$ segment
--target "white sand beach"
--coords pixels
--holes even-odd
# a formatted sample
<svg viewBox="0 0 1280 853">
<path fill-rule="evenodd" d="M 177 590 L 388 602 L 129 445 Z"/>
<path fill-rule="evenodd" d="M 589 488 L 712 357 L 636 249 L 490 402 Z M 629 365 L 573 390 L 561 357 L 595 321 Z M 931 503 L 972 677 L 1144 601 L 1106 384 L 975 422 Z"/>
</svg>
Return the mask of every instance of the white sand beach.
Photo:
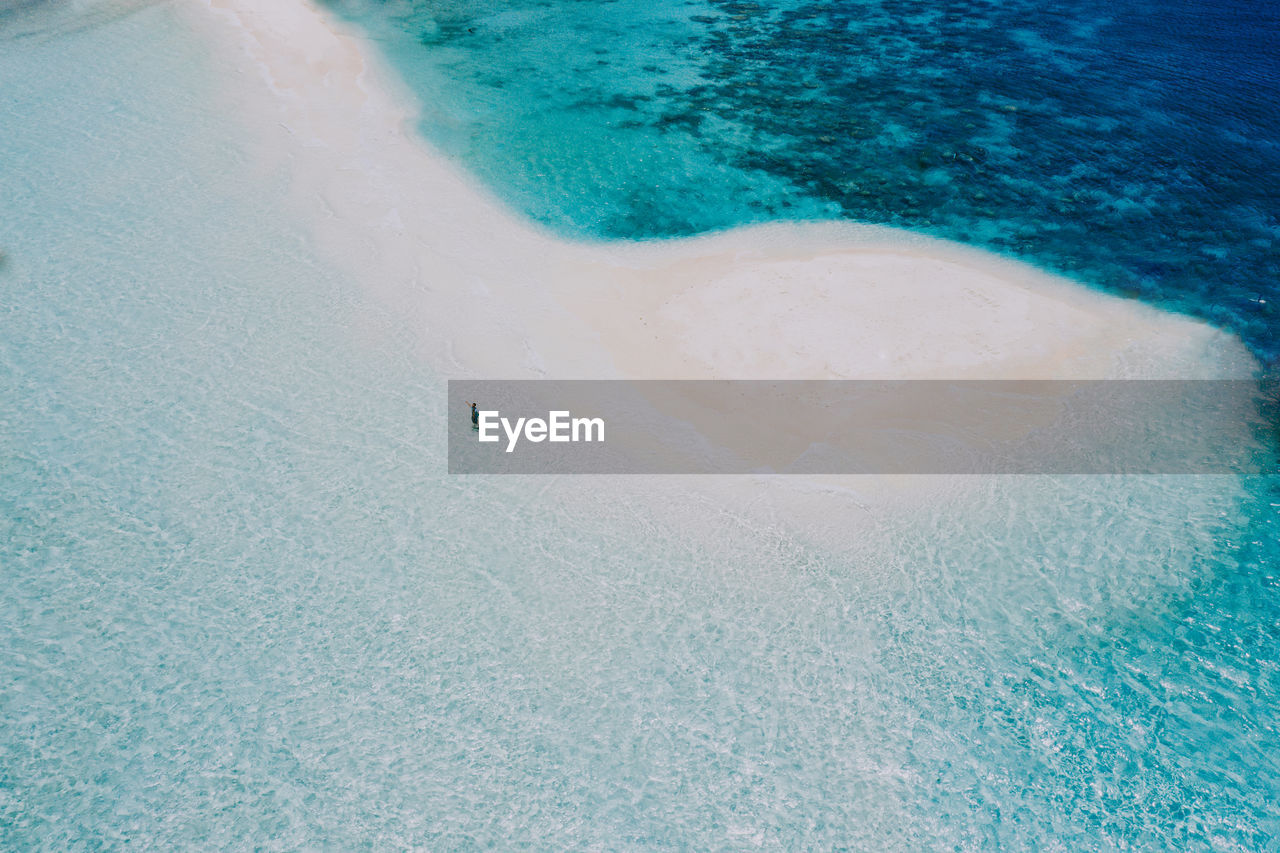
<svg viewBox="0 0 1280 853">
<path fill-rule="evenodd" d="M 795 378 L 958 379 L 1234 378 L 1251 376 L 1257 364 L 1238 339 L 1207 324 L 1104 293 L 990 253 L 894 229 L 835 222 L 752 226 L 694 238 L 638 243 L 581 243 L 565 240 L 523 220 L 422 139 L 414 127 L 420 104 L 358 32 L 305 0 L 212 0 L 189 11 L 230 69 L 223 108 L 242 117 L 257 144 L 252 154 L 264 180 L 287 180 L 296 215 L 314 234 L 313 251 L 362 284 L 369 296 L 416 331 L 413 347 L 431 373 L 445 379 L 608 379 Z M 982 477 L 832 476 L 577 478 L 548 484 L 546 497 L 572 504 L 613 504 L 643 493 L 643 503 L 666 524 L 702 538 L 709 507 L 749 525 L 780 526 L 837 550 L 851 547 L 883 520 L 987 487 Z M 776 438 L 794 427 L 780 412 L 760 429 Z M 386 334 L 381 326 L 356 333 Z"/>
<path fill-rule="evenodd" d="M 836 223 L 760 225 L 692 239 L 622 244 L 579 244 L 562 240 L 520 220 L 414 133 L 415 99 L 355 32 L 304 0 L 213 0 L 193 10 L 238 74 L 227 86 L 230 105 L 261 137 L 256 156 L 264 177 L 286 173 L 300 215 L 313 226 L 317 249 L 366 285 L 370 294 L 421 331 L 420 352 L 445 377 L 500 378 L 1201 378 L 1249 375 L 1255 363 L 1237 339 L 1203 323 L 1099 292 L 982 251 L 891 229 Z"/>
</svg>

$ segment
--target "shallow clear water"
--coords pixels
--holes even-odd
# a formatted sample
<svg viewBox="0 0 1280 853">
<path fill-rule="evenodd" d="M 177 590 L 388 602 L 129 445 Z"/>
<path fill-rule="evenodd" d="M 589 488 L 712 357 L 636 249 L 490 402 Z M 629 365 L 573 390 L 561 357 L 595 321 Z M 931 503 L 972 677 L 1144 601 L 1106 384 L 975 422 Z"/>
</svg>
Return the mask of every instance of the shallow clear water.
<svg viewBox="0 0 1280 853">
<path fill-rule="evenodd" d="M 862 527 L 855 545 L 834 549 L 783 525 L 761 525 L 679 492 L 662 508 L 643 484 L 444 476 L 443 385 L 417 362 L 410 333 L 317 259 L 305 229 L 286 215 L 287 174 L 263 171 L 230 118 L 203 45 L 163 6 L 3 43 L 0 76 L 0 129 L 0 389 L 0 847 L 392 847 L 683 848 L 1159 847 L 1269 848 L 1278 842 L 1280 637 L 1275 481 L 1262 478 L 1014 478 L 955 481 L 923 513 L 866 510 L 832 496 L 829 517 Z"/>
<path fill-rule="evenodd" d="M 1274 5 L 1235 0 L 1159 3 L 1148 0 L 1069 0 L 1065 3 L 891 0 L 615 0 L 605 3 L 330 0 L 378 38 L 402 74 L 424 96 L 423 132 L 532 216 L 573 235 L 628 238 L 679 235 L 764 219 L 838 217 L 910 228 L 1008 253 L 1107 289 L 1209 319 L 1237 333 L 1268 363 L 1280 356 L 1280 105 L 1280 13 Z"/>
</svg>

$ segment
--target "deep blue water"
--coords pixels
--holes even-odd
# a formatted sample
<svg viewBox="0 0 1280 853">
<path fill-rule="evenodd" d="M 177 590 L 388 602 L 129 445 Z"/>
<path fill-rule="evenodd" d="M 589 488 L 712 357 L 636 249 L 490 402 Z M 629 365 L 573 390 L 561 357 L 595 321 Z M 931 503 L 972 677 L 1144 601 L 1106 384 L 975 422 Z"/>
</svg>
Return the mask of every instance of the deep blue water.
<svg viewBox="0 0 1280 853">
<path fill-rule="evenodd" d="M 1049 4 L 1028 0 L 784 0 L 658 0 L 466 2 L 345 0 L 333 4 L 366 26 L 423 96 L 423 132 L 524 211 L 564 233 L 588 237 L 637 238 L 683 235 L 762 219 L 836 217 L 905 227 L 1011 254 L 1100 287 L 1206 318 L 1237 333 L 1269 364 L 1280 354 L 1280 6 L 1247 0 L 1070 0 Z"/>
</svg>

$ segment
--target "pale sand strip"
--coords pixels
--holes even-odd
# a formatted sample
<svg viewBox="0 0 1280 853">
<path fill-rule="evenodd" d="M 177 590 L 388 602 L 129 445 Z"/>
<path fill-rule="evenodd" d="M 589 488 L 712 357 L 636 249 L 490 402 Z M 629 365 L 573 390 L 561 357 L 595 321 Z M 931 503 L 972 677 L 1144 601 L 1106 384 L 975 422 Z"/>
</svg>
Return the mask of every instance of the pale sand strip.
<svg viewBox="0 0 1280 853">
<path fill-rule="evenodd" d="M 893 230 L 840 224 L 772 225 L 662 243 L 585 245 L 555 239 L 516 217 L 419 138 L 413 128 L 418 102 L 359 35 L 303 0 L 209 0 L 182 8 L 217 46 L 213 61 L 225 64 L 227 103 L 260 141 L 253 152 L 265 180 L 287 173 L 299 217 L 313 229 L 317 250 L 416 328 L 422 358 L 441 377 L 664 378 L 996 378 L 1205 377 L 1250 375 L 1256 364 L 1235 338 L 1204 324 L 1102 294 L 990 254 Z M 926 528 L 952 497 L 997 487 L 990 478 L 920 477 L 561 478 L 542 485 L 542 498 L 590 508 L 642 506 L 667 528 L 710 541 L 741 527 L 816 540 L 833 549 L 874 549 L 875 531 L 923 507 Z M 784 412 L 757 427 L 768 436 L 788 430 Z"/>
<path fill-rule="evenodd" d="M 521 221 L 415 136 L 415 99 L 356 33 L 303 0 L 206 0 L 215 15 L 197 23 L 223 45 L 234 79 L 227 97 L 261 137 L 260 168 L 288 171 L 299 212 L 314 225 L 318 248 L 421 330 L 423 354 L 444 375 L 480 377 L 809 378 L 1016 378 L 1196 377 L 1248 375 L 1255 365 L 1238 340 L 1207 325 L 1106 295 L 977 250 L 888 229 L 834 223 L 753 227 L 700 238 L 640 244 L 577 244 L 557 239 Z"/>
</svg>

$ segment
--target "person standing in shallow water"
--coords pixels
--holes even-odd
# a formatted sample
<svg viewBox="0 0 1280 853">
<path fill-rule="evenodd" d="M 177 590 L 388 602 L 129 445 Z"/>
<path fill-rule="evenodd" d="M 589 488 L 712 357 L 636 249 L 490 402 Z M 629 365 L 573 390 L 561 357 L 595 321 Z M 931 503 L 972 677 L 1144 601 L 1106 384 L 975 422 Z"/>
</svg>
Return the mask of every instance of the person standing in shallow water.
<svg viewBox="0 0 1280 853">
<path fill-rule="evenodd" d="M 471 422 L 474 429 L 479 429 L 479 420 L 477 406 L 479 405 L 475 402 L 468 403 L 471 410 Z"/>
</svg>

